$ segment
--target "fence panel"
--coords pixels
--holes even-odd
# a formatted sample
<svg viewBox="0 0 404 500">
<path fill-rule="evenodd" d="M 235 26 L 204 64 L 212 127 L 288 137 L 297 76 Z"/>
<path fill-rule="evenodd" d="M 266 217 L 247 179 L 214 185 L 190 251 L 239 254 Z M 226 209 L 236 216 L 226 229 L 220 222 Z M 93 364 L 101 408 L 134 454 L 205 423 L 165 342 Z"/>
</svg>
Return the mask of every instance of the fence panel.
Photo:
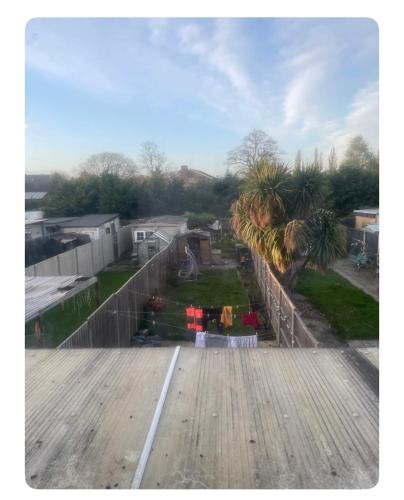
<svg viewBox="0 0 404 500">
<path fill-rule="evenodd" d="M 60 269 L 60 274 L 63 276 L 69 276 L 78 274 L 77 263 L 75 249 L 63 253 L 59 255 Z"/>
<path fill-rule="evenodd" d="M 56 256 L 42 261 L 25 269 L 25 276 L 46 276 L 69 275 L 80 274 L 84 276 L 93 276 L 99 272 L 115 260 L 114 256 L 113 241 L 112 235 L 106 235 L 101 238 L 75 248 L 66 252 L 61 253 Z M 118 249 L 120 246 L 119 255 L 121 255 L 132 246 L 131 232 L 131 226 L 126 226 L 118 230 Z"/>
<path fill-rule="evenodd" d="M 95 274 L 97 274 L 105 267 L 104 262 L 102 251 L 102 242 L 99 238 L 98 240 L 94 240 L 92 243 L 92 250 L 93 262 L 94 262 L 93 266 Z"/>
<path fill-rule="evenodd" d="M 74 249 L 77 254 L 78 270 L 78 274 L 86 277 L 93 276 L 93 262 L 91 254 L 91 243 L 84 245 L 80 246 Z"/>
<path fill-rule="evenodd" d="M 59 270 L 59 266 L 57 256 L 50 258 L 36 264 L 35 265 L 36 272 L 36 276 L 55 276 L 60 275 Z"/>
<path fill-rule="evenodd" d="M 139 327 L 143 314 L 143 307 L 153 291 L 163 291 L 166 284 L 167 274 L 167 264 L 173 264 L 177 261 L 176 240 L 172 241 L 170 245 L 157 254 L 119 289 L 116 293 L 110 297 L 95 311 L 89 317 L 86 322 L 77 329 L 71 336 L 58 346 L 58 348 L 89 347 L 128 347 L 132 336 Z"/>
<path fill-rule="evenodd" d="M 296 310 L 294 305 L 284 289 L 270 269 L 268 265 L 254 252 L 252 252 L 253 262 L 258 284 L 263 295 L 270 322 L 274 330 L 278 343 L 286 345 L 288 347 L 317 347 L 318 343 Z"/>
</svg>

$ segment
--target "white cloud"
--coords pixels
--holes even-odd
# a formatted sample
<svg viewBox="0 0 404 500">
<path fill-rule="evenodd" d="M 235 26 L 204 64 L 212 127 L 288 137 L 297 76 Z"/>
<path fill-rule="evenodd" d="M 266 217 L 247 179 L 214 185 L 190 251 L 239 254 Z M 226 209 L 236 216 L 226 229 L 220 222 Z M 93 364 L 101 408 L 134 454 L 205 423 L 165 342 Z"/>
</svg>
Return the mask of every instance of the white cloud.
<svg viewBox="0 0 404 500">
<path fill-rule="evenodd" d="M 351 138 L 357 135 L 362 135 L 374 151 L 378 150 L 379 138 L 379 94 L 378 83 L 375 83 L 362 89 L 355 95 L 350 107 L 349 111 L 345 117 L 325 138 L 323 143 L 323 147 L 328 149 L 334 146 L 341 159 Z"/>
<path fill-rule="evenodd" d="M 309 125 L 312 121 L 316 122 L 315 117 L 317 105 L 316 98 L 316 91 L 325 74 L 323 61 L 312 62 L 310 65 L 298 70 L 298 75 L 292 79 L 284 99 L 284 119 L 283 124 L 286 128 L 292 125 L 302 125 L 305 132 L 310 129 Z M 306 59 L 302 58 L 303 62 Z"/>
</svg>

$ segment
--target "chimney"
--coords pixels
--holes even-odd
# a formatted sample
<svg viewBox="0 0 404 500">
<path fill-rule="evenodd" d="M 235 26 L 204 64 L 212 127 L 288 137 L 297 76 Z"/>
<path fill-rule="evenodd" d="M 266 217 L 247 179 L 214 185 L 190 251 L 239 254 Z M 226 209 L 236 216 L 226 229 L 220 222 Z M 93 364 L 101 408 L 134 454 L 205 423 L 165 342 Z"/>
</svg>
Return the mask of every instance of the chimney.
<svg viewBox="0 0 404 500">
<path fill-rule="evenodd" d="M 188 176 L 188 166 L 186 165 L 182 165 L 180 168 L 180 174 L 182 179 L 186 179 Z"/>
</svg>

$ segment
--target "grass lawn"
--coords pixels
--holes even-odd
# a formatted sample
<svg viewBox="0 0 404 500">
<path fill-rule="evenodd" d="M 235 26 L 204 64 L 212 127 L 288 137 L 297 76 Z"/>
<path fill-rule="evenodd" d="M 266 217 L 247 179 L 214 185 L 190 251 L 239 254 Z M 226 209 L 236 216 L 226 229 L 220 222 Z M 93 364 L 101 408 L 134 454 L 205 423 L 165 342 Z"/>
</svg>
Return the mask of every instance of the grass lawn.
<svg viewBox="0 0 404 500">
<path fill-rule="evenodd" d="M 87 294 L 88 300 L 85 300 L 86 291 L 82 292 L 64 303 L 64 306 L 59 305 L 48 311 L 43 316 L 44 341 L 43 346 L 52 348 L 56 347 L 87 319 L 87 318 L 96 308 L 96 297 L 94 287 L 91 287 L 91 291 Z M 134 273 L 130 271 L 125 272 L 102 272 L 97 275 L 100 283 L 100 297 L 102 302 L 123 285 Z M 26 322 L 25 335 L 25 341 L 26 347 L 33 347 L 37 346 L 37 342 L 34 332 L 34 321 Z"/>
<path fill-rule="evenodd" d="M 170 286 L 163 295 L 166 300 L 166 310 L 162 313 L 157 313 L 148 320 L 145 325 L 153 333 L 174 339 L 180 339 L 185 338 L 186 326 L 185 308 L 190 305 L 197 307 L 216 307 L 228 305 L 241 306 L 232 310 L 237 316 L 233 321 L 233 326 L 224 330 L 224 334 L 239 335 L 250 335 L 254 333 L 252 328 L 248 326 L 243 326 L 240 318 L 237 313 L 248 312 L 249 299 L 246 291 L 243 287 L 235 269 L 227 270 L 203 270 L 197 281 L 181 283 L 177 286 Z M 211 322 L 209 326 L 211 333 L 217 333 L 215 327 Z"/>
<path fill-rule="evenodd" d="M 297 292 L 307 297 L 312 304 L 325 315 L 341 337 L 346 340 L 363 339 L 377 339 L 379 335 L 379 305 L 374 299 L 355 287 L 334 271 L 329 270 L 323 275 L 312 270 L 305 270 L 299 278 L 296 288 Z"/>
</svg>

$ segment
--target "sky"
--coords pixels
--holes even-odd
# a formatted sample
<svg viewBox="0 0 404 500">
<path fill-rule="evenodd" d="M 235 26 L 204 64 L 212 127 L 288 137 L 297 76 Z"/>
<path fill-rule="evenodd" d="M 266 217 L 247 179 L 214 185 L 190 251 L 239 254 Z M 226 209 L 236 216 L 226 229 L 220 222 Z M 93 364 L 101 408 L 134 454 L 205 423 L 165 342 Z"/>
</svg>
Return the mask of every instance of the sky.
<svg viewBox="0 0 404 500">
<path fill-rule="evenodd" d="M 47 173 L 57 171 L 73 174 L 90 155 L 106 151 L 121 153 L 137 160 L 142 142 L 153 141 L 166 154 L 173 170 L 184 164 L 214 175 L 224 174 L 228 151 L 239 145 L 253 128 L 262 129 L 277 141 L 284 154 L 283 159 L 292 163 L 299 149 L 306 160 L 312 161 L 315 147 L 322 151 L 326 166 L 330 147 L 335 147 L 340 160 L 350 139 L 361 133 L 374 151 L 378 150 L 378 26 L 373 20 L 362 18 L 179 18 L 69 18 L 39 18 L 29 21 L 26 29 L 26 171 L 30 173 Z"/>
</svg>

